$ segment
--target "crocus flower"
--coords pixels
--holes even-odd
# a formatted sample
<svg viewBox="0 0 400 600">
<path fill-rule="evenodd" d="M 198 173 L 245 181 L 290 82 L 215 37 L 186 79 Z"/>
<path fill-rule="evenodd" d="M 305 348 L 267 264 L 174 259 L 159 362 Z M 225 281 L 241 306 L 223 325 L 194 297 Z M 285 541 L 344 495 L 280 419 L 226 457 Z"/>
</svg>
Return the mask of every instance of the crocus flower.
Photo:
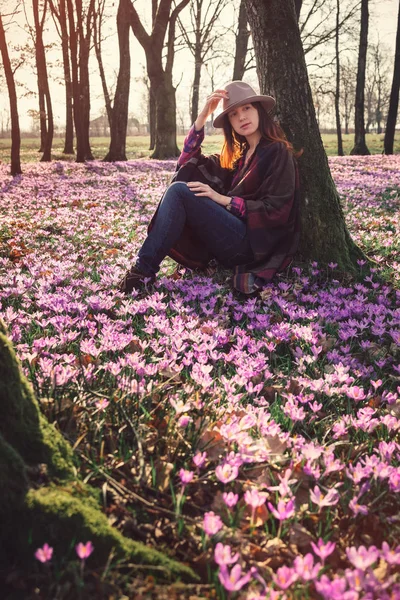
<svg viewBox="0 0 400 600">
<path fill-rule="evenodd" d="M 236 505 L 239 499 L 239 495 L 232 492 L 227 492 L 229 493 L 223 493 L 222 496 L 225 503 L 229 508 L 231 508 Z"/>
<path fill-rule="evenodd" d="M 294 570 L 303 581 L 307 581 L 314 580 L 317 576 L 321 567 L 321 563 L 316 563 L 314 566 L 314 559 L 313 554 L 309 553 L 304 556 L 297 556 L 294 561 L 293 566 Z"/>
<path fill-rule="evenodd" d="M 88 558 L 92 553 L 94 549 L 94 547 L 91 541 L 88 541 L 85 545 L 81 542 L 76 545 L 75 549 L 78 556 L 81 560 L 84 560 Z"/>
<path fill-rule="evenodd" d="M 366 569 L 376 562 L 379 556 L 379 550 L 374 546 L 367 548 L 365 546 L 361 546 L 357 548 L 355 546 L 346 549 L 346 553 L 349 560 L 356 568 L 361 570 Z"/>
<path fill-rule="evenodd" d="M 239 557 L 239 553 L 237 553 L 232 556 L 232 551 L 231 546 L 222 544 L 223 543 L 217 543 L 214 552 L 214 559 L 217 564 L 221 566 L 224 565 L 229 565 L 234 563 L 238 561 Z"/>
<path fill-rule="evenodd" d="M 221 565 L 219 574 L 218 575 L 221 583 L 227 591 L 237 591 L 241 589 L 250 581 L 252 575 L 250 571 L 246 575 L 242 575 L 242 569 L 240 565 L 236 564 L 230 572 L 226 565 Z"/>
<path fill-rule="evenodd" d="M 95 404 L 96 408 L 100 410 L 105 410 L 109 404 L 109 401 L 106 399 L 100 399 L 102 400 L 98 400 Z"/>
<path fill-rule="evenodd" d="M 197 452 L 195 456 L 193 458 L 193 462 L 197 468 L 199 468 L 203 467 L 206 461 L 207 453 L 205 452 Z"/>
<path fill-rule="evenodd" d="M 292 517 L 295 513 L 294 502 L 293 498 L 286 502 L 281 498 L 276 509 L 269 501 L 268 503 L 268 507 L 273 516 L 279 520 L 282 521 Z"/>
<path fill-rule="evenodd" d="M 53 548 L 48 545 L 50 544 L 45 543 L 42 548 L 38 548 L 35 552 L 35 558 L 40 561 L 40 562 L 45 563 L 51 560 L 53 553 Z"/>
<path fill-rule="evenodd" d="M 222 465 L 218 465 L 215 470 L 216 475 L 219 480 L 224 483 L 227 483 L 236 479 L 239 473 L 239 470 L 237 466 L 229 464 L 230 463 L 226 463 Z"/>
<path fill-rule="evenodd" d="M 311 546 L 315 554 L 324 562 L 327 557 L 333 552 L 336 546 L 334 542 L 329 541 L 325 543 L 321 537 L 316 544 L 311 541 Z"/>
<path fill-rule="evenodd" d="M 193 480 L 194 474 L 194 472 L 192 471 L 186 470 L 182 468 L 181 468 L 179 472 L 179 475 L 182 485 L 185 485 L 189 483 Z"/>
<path fill-rule="evenodd" d="M 395 550 L 391 550 L 387 542 L 383 542 L 382 545 L 381 555 L 388 564 L 393 565 L 400 565 L 400 546 L 397 546 Z"/>
<path fill-rule="evenodd" d="M 272 575 L 273 580 L 278 587 L 283 590 L 287 589 L 298 579 L 298 575 L 293 568 L 290 568 L 286 566 L 278 568 L 276 574 Z"/>
<path fill-rule="evenodd" d="M 244 499 L 247 505 L 251 506 L 252 508 L 256 508 L 263 505 L 266 502 L 267 494 L 263 492 L 259 492 L 256 488 L 252 488 L 251 490 L 247 490 L 244 495 Z"/>
<path fill-rule="evenodd" d="M 204 531 L 207 535 L 211 536 L 215 534 L 223 527 L 223 523 L 220 517 L 212 511 L 205 513 L 203 521 L 203 527 Z"/>
<path fill-rule="evenodd" d="M 319 487 L 315 485 L 314 490 L 310 490 L 310 497 L 313 503 L 318 505 L 319 508 L 322 508 L 326 506 L 331 506 L 337 504 L 339 500 L 339 493 L 334 489 L 330 489 L 326 495 L 323 495 Z"/>
</svg>

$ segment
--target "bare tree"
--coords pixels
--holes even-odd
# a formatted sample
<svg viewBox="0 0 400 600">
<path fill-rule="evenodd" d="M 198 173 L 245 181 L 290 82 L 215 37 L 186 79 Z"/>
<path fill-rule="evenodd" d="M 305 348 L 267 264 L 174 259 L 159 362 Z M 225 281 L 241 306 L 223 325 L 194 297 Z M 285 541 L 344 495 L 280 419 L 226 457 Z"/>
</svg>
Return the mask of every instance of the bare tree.
<svg viewBox="0 0 400 600">
<path fill-rule="evenodd" d="M 73 113 L 73 106 L 72 89 L 71 72 L 69 52 L 69 40 L 68 25 L 66 9 L 66 0 L 48 0 L 55 25 L 61 41 L 63 64 L 64 77 L 66 97 L 66 119 L 65 136 L 63 154 L 74 154 L 73 141 L 74 136 Z"/>
<path fill-rule="evenodd" d="M 104 17 L 105 6 L 106 0 L 98 0 L 94 10 L 93 21 L 93 41 L 97 60 L 104 98 L 106 111 L 111 132 L 112 124 L 112 110 L 111 99 L 107 84 L 103 62 L 102 57 L 102 28 Z M 118 17 L 117 19 L 117 26 L 118 24 Z"/>
<path fill-rule="evenodd" d="M 176 139 L 176 99 L 172 76 L 176 23 L 179 13 L 188 5 L 190 0 L 183 0 L 172 10 L 172 0 L 152 0 L 152 9 L 155 16 L 151 34 L 147 33 L 134 6 L 130 0 L 130 24 L 134 34 L 145 51 L 147 72 L 150 80 L 151 88 L 151 99 L 155 97 L 156 113 L 155 149 L 151 157 L 161 159 L 179 155 Z M 167 29 L 168 29 L 167 52 L 165 68 L 163 64 L 162 53 Z"/>
<path fill-rule="evenodd" d="M 319 132 L 309 83 L 304 53 L 298 28 L 293 0 L 246 0 L 246 6 L 256 54 L 257 70 L 261 91 L 271 93 L 277 98 L 277 113 L 283 127 L 296 148 L 304 148 L 304 153 L 299 159 L 299 167 L 302 195 L 301 209 L 302 235 L 300 250 L 303 256 L 327 263 L 334 260 L 345 271 L 356 271 L 356 261 L 363 253 L 352 241 L 347 229 L 336 189 L 331 176 L 326 155 Z"/>
<path fill-rule="evenodd" d="M 40 108 L 41 137 L 42 149 L 43 153 L 41 161 L 46 162 L 51 161 L 51 153 L 54 131 L 54 126 L 52 105 L 49 86 L 45 49 L 43 39 L 43 31 L 46 19 L 48 4 L 48 0 L 43 0 L 41 13 L 40 15 L 39 0 L 32 0 L 32 5 L 34 21 L 35 48 L 38 88 Z"/>
<path fill-rule="evenodd" d="M 354 65 L 348 60 L 341 65 L 340 73 L 341 81 L 341 113 L 344 123 L 345 134 L 349 134 L 349 126 L 354 108 L 355 85 L 356 79 L 356 65 Z"/>
<path fill-rule="evenodd" d="M 11 174 L 14 176 L 22 173 L 20 158 L 20 146 L 21 142 L 20 133 L 19 120 L 16 89 L 14 78 L 14 73 L 11 65 L 3 22 L 1 12 L 0 14 L 0 49 L 8 91 L 10 107 L 11 121 L 11 138 L 12 142 L 11 149 Z"/>
<path fill-rule="evenodd" d="M 191 30 L 187 29 L 178 17 L 180 29 L 187 46 L 193 55 L 195 64 L 191 106 L 191 122 L 193 123 L 197 118 L 199 107 L 199 97 L 201 74 L 202 67 L 213 49 L 216 41 L 221 36 L 216 29 L 216 24 L 220 16 L 222 11 L 227 4 L 227 0 L 192 0 L 190 6 Z"/>
<path fill-rule="evenodd" d="M 335 105 L 336 131 L 337 129 L 338 156 L 344 156 L 343 145 L 340 115 L 339 104 L 340 106 L 340 71 L 339 44 L 340 22 L 340 0 L 336 0 L 336 21 L 335 44 L 336 72 L 336 87 L 334 95 Z"/>
<path fill-rule="evenodd" d="M 245 0 L 240 0 L 239 12 L 237 29 L 235 37 L 235 47 L 234 66 L 232 79 L 233 81 L 242 80 L 246 69 L 246 59 L 250 34 L 246 13 Z"/>
<path fill-rule="evenodd" d="M 384 154 L 393 154 L 394 140 L 399 101 L 400 81 L 400 0 L 399 0 L 399 4 L 397 26 L 395 56 L 391 89 L 389 105 L 384 142 Z"/>
<path fill-rule="evenodd" d="M 111 137 L 109 151 L 104 160 L 108 162 L 126 160 L 126 142 L 130 84 L 130 54 L 129 41 L 130 25 L 129 20 L 130 0 L 120 0 L 117 15 L 117 24 L 120 59 L 120 65 L 113 105 L 111 115 L 109 116 Z"/>
<path fill-rule="evenodd" d="M 76 162 L 82 162 L 93 159 L 89 138 L 90 112 L 90 98 L 89 71 L 88 67 L 91 35 L 93 25 L 94 7 L 95 0 L 88 0 L 87 4 L 83 6 L 82 0 L 67 0 L 67 16 L 69 27 L 69 46 L 71 65 L 73 105 L 73 111 L 75 127 L 77 147 Z"/>
<path fill-rule="evenodd" d="M 369 13 L 368 6 L 368 0 L 362 0 L 361 5 L 361 13 L 360 38 L 358 60 L 357 78 L 355 102 L 355 137 L 354 146 L 350 153 L 353 155 L 369 155 L 370 153 L 367 147 L 365 137 L 365 123 L 364 119 L 365 99 L 365 85 L 368 38 Z"/>
</svg>

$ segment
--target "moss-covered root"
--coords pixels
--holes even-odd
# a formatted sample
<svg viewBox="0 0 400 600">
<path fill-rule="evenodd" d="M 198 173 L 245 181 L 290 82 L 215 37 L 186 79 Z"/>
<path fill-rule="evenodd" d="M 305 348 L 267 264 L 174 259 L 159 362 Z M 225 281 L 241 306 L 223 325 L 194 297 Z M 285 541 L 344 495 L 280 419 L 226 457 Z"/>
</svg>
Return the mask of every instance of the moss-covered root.
<svg viewBox="0 0 400 600">
<path fill-rule="evenodd" d="M 11 446 L 16 449 L 23 459 L 30 465 L 42 463 L 47 463 L 50 476 L 65 478 L 70 478 L 74 476 L 72 456 L 72 451 L 59 432 L 40 415 L 39 408 L 31 387 L 21 370 L 20 364 L 16 356 L 11 343 L 6 336 L 4 323 L 0 323 L 0 409 L 1 413 L 0 426 L 0 433 Z"/>
<path fill-rule="evenodd" d="M 142 564 L 162 567 L 161 574 L 163 578 L 181 579 L 187 581 L 194 581 L 198 579 L 195 573 L 188 567 L 169 558 L 160 552 L 125 537 L 117 530 L 110 526 L 104 514 L 99 509 L 96 501 L 90 493 L 84 500 L 82 496 L 83 488 L 79 497 L 74 497 L 67 489 L 51 488 L 42 488 L 38 490 L 31 490 L 27 493 L 25 514 L 26 522 L 20 529 L 26 540 L 19 540 L 19 547 L 28 548 L 27 540 L 30 539 L 29 556 L 25 558 L 28 562 L 32 554 L 32 548 L 36 548 L 46 542 L 53 546 L 55 554 L 60 557 L 66 557 L 71 548 L 71 544 L 81 542 L 92 541 L 95 549 L 90 559 L 92 565 L 104 565 L 113 547 L 116 557 L 132 561 L 136 564 Z"/>
<path fill-rule="evenodd" d="M 23 505 L 26 493 L 28 489 L 28 480 L 25 465 L 22 459 L 0 434 L 0 520 L 3 524 L 7 516 L 16 509 L 20 509 Z"/>
</svg>

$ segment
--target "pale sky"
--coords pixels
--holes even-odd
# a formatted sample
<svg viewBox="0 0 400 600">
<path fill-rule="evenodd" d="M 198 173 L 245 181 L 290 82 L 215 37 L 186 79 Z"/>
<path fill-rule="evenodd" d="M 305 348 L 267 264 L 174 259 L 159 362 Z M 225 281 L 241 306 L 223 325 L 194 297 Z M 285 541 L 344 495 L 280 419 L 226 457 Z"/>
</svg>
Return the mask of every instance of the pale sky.
<svg viewBox="0 0 400 600">
<path fill-rule="evenodd" d="M 370 25 L 369 40 L 375 42 L 379 39 L 390 51 L 392 57 L 394 53 L 398 5 L 398 0 L 379 0 L 370 6 Z M 177 52 L 174 65 L 174 84 L 178 84 L 177 97 L 178 122 L 184 119 L 185 125 L 189 125 L 189 103 L 193 74 L 193 58 L 189 50 Z M 130 113 L 143 121 L 145 112 L 145 98 L 143 86 L 134 80 L 142 76 L 145 63 L 144 51 L 131 33 L 131 59 L 132 65 L 131 76 Z M 118 2 L 114 0 L 110 9 L 110 19 L 104 31 L 109 36 L 103 45 L 103 58 L 110 88 L 115 80 L 119 62 L 115 18 Z M 104 102 L 96 60 L 93 51 L 90 65 L 91 77 L 91 119 L 99 116 L 103 110 Z M 60 126 L 64 125 L 65 97 L 64 86 L 53 78 L 50 82 L 51 92 L 56 123 Z M 20 121 L 22 129 L 30 128 L 31 119 L 26 112 L 31 108 L 37 109 L 37 100 L 35 96 L 23 97 L 23 89 L 18 88 Z M 8 40 L 15 44 L 21 44 L 28 39 L 23 30 L 25 15 L 21 12 L 16 23 L 10 26 L 6 34 Z M 219 59 L 215 75 L 216 86 L 222 86 L 232 77 L 233 61 Z M 32 66 L 24 65 L 18 69 L 16 78 L 32 92 L 36 92 L 36 81 Z M 135 5 L 148 22 L 150 19 L 150 3 L 146 0 L 138 0 Z M 203 98 L 211 91 L 210 79 L 205 69 L 202 70 Z M 221 20 L 225 26 L 232 25 L 233 17 L 232 4 L 225 11 Z M 50 22 L 45 36 L 47 42 L 59 41 Z M 254 69 L 245 75 L 245 80 L 257 87 L 256 73 Z M 8 106 L 8 98 L 4 91 L 0 96 L 0 115 Z M 56 48 L 49 52 L 49 60 L 54 63 L 61 58 L 61 54 Z M 225 33 L 224 46 L 230 47 L 233 54 L 233 38 Z M 53 77 L 62 72 L 53 66 L 49 69 Z M 15 4 L 14 0 L 6 0 L 11 9 Z M 17 53 L 10 50 L 13 57 L 17 57 Z M 26 4 L 30 6 L 30 0 L 26 0 Z"/>
</svg>

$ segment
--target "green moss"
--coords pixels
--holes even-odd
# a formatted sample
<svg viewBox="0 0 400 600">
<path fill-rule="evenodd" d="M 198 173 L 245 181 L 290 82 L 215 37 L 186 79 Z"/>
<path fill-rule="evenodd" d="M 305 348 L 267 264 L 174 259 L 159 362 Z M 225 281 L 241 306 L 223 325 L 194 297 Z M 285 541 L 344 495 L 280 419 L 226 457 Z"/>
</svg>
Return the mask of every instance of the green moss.
<svg viewBox="0 0 400 600">
<path fill-rule="evenodd" d="M 28 489 L 28 482 L 25 465 L 22 459 L 16 451 L 4 440 L 3 436 L 0 435 L 0 515 L 2 522 L 4 516 L 23 505 L 25 496 Z"/>
<path fill-rule="evenodd" d="M 85 492 L 86 485 L 80 489 L 80 497 L 73 496 L 68 490 L 57 487 L 42 488 L 37 490 L 30 490 L 26 497 L 26 510 L 24 514 L 24 523 L 21 529 L 26 535 L 24 547 L 28 548 L 28 539 L 31 540 L 31 550 L 40 546 L 45 542 L 49 543 L 59 557 L 65 557 L 71 549 L 71 545 L 80 542 L 92 541 L 95 549 L 90 560 L 93 567 L 105 564 L 110 553 L 113 548 L 116 558 L 128 559 L 137 564 L 143 564 L 164 567 L 166 575 L 193 581 L 197 577 L 190 568 L 175 561 L 155 550 L 125 537 L 117 530 L 109 525 L 107 518 L 100 510 L 96 502 L 90 493 Z"/>
<path fill-rule="evenodd" d="M 0 432 L 8 443 L 17 450 L 26 463 L 30 464 L 47 463 L 50 475 L 65 478 L 74 477 L 72 451 L 59 432 L 42 417 L 31 387 L 21 370 L 19 362 L 16 356 L 11 343 L 7 338 L 4 333 L 0 333 L 0 402 L 2 418 L 0 420 Z M 4 331 L 3 324 L 0 331 Z"/>
</svg>

